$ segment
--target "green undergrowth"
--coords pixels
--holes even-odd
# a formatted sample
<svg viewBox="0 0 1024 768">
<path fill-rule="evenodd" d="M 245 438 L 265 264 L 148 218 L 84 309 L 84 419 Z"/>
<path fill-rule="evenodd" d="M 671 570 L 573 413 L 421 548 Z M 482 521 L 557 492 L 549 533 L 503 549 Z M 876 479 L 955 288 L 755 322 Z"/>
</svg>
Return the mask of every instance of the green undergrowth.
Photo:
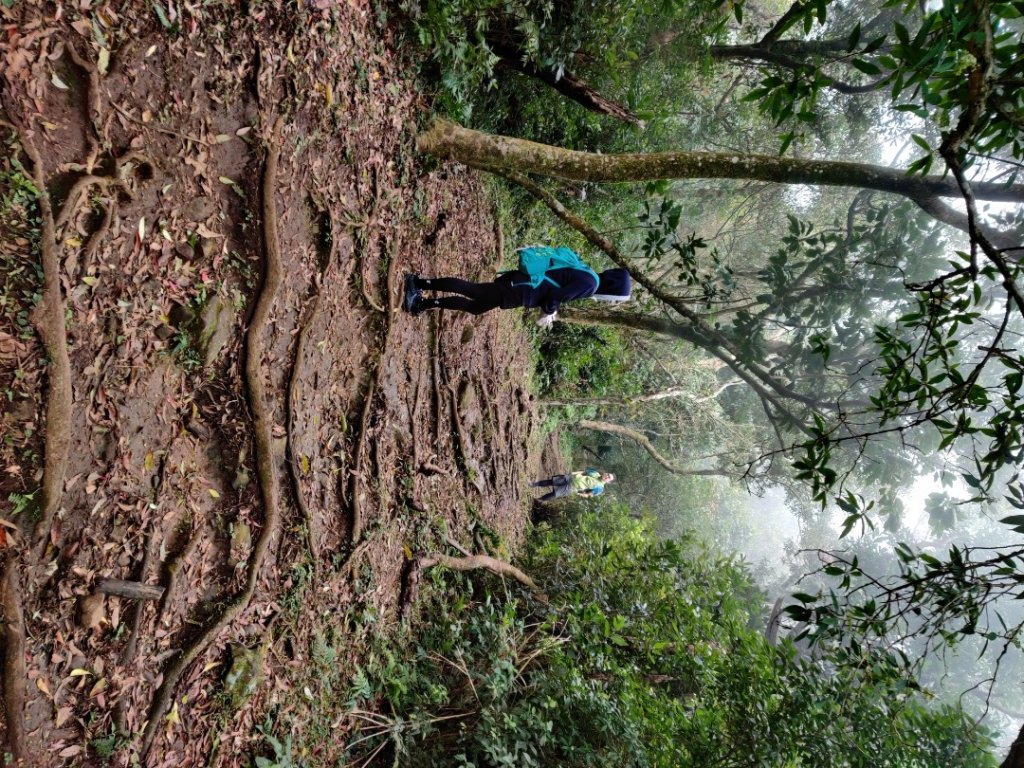
<svg viewBox="0 0 1024 768">
<path fill-rule="evenodd" d="M 531 389 L 540 396 L 568 399 L 614 393 L 629 394 L 639 391 L 649 365 L 632 353 L 626 335 L 616 329 L 557 322 L 549 329 L 538 329 L 533 322 L 536 312 L 526 312 L 526 327 L 535 353 Z M 569 245 L 598 270 L 613 266 L 581 239 L 579 234 L 564 227 L 537 201 L 503 182 L 493 180 L 489 185 L 489 192 L 496 205 L 499 225 L 505 232 L 506 251 L 502 269 L 513 269 L 516 264 L 516 248 L 525 244 Z M 584 308 L 589 303 L 583 302 L 578 305 Z"/>
<path fill-rule="evenodd" d="M 551 329 L 535 334 L 535 343 L 538 350 L 536 383 L 542 396 L 573 398 L 615 393 L 627 394 L 635 390 L 633 368 L 622 334 L 612 329 L 555 322 Z"/>
<path fill-rule="evenodd" d="M 863 648 L 854 666 L 806 658 L 787 640 L 774 648 L 763 636 L 766 611 L 762 597 L 739 562 L 711 554 L 688 541 L 658 541 L 647 523 L 633 519 L 625 508 L 607 502 L 594 511 L 572 504 L 565 514 L 535 530 L 522 566 L 550 596 L 548 604 L 535 601 L 516 583 L 476 572 L 468 576 L 435 568 L 425 575 L 418 616 L 400 637 L 379 638 L 346 689 L 349 764 L 425 766 L 736 766 L 863 765 L 946 766 L 993 764 L 984 752 L 988 735 L 971 730 L 960 710 L 930 708 L 884 656 Z"/>
</svg>

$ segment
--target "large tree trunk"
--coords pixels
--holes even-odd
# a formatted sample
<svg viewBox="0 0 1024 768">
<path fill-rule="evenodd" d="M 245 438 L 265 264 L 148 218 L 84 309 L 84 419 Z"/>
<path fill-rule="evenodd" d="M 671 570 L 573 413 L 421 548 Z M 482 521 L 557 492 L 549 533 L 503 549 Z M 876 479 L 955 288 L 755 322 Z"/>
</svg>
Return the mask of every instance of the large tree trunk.
<svg viewBox="0 0 1024 768">
<path fill-rule="evenodd" d="M 678 178 L 718 178 L 747 179 L 789 184 L 801 184 L 866 188 L 901 195 L 916 201 L 939 197 L 962 197 L 955 178 L 935 176 L 907 176 L 903 170 L 861 163 L 726 153 L 676 152 L 610 154 L 606 155 L 570 150 L 520 139 L 475 131 L 444 120 L 438 120 L 417 137 L 417 149 L 440 158 L 449 158 L 477 168 L 538 174 L 571 181 L 608 182 L 630 182 Z M 1024 202 L 1024 186 L 977 181 L 972 186 L 977 199 L 1008 202 Z"/>
<path fill-rule="evenodd" d="M 1016 739 L 1012 744 L 1009 753 L 999 768 L 1024 768 L 1024 727 L 1022 727 Z"/>
<path fill-rule="evenodd" d="M 544 83 L 569 99 L 579 104 L 591 112 L 611 117 L 644 128 L 645 122 L 623 105 L 604 96 L 579 77 L 568 71 L 557 72 L 549 68 L 540 68 L 531 62 L 524 59 L 522 53 L 516 49 L 489 41 L 491 49 L 501 60 L 503 66 Z"/>
</svg>

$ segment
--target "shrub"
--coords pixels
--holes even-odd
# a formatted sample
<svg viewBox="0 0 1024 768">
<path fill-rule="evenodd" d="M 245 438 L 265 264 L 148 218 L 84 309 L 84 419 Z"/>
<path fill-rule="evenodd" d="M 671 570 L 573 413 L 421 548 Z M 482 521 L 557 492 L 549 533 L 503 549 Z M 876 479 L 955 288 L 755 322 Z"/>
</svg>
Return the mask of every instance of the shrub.
<svg viewBox="0 0 1024 768">
<path fill-rule="evenodd" d="M 423 606 L 422 619 L 400 648 L 382 643 L 352 682 L 352 758 L 361 762 L 373 754 L 407 765 L 512 766 L 900 765 L 921 766 L 991 765 L 988 734 L 972 729 L 958 708 L 928 708 L 885 657 L 861 654 L 859 665 L 845 666 L 802 659 L 792 645 L 771 646 L 759 632 L 764 620 L 763 600 L 740 564 L 693 548 L 689 542 L 657 542 L 647 525 L 631 519 L 624 508 L 606 505 L 600 512 L 584 511 L 536 532 L 525 567 L 546 586 L 552 603 L 541 606 L 494 578 L 439 572 L 430 573 L 431 600 Z"/>
</svg>

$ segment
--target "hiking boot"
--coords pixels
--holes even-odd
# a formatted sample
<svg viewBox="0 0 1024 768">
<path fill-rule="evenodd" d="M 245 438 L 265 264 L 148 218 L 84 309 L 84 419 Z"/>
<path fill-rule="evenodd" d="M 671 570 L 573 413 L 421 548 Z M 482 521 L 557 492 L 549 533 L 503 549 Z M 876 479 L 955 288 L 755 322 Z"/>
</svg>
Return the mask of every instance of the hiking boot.
<svg viewBox="0 0 1024 768">
<path fill-rule="evenodd" d="M 412 302 L 409 303 L 409 307 L 407 311 L 414 316 L 418 316 L 428 309 L 430 308 L 427 303 L 427 302 L 421 295 L 417 295 Z"/>
<path fill-rule="evenodd" d="M 422 308 L 418 312 L 414 308 L 422 297 L 422 291 L 416 285 L 417 275 L 410 273 L 406 273 L 404 280 L 404 290 L 403 307 L 404 311 L 417 315 Z"/>
</svg>

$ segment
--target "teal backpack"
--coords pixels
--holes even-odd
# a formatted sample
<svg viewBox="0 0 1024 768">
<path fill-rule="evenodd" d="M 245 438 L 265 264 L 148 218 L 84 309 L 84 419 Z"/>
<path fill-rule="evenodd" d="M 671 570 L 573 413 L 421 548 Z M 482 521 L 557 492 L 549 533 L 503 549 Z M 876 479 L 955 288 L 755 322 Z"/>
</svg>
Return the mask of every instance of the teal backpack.
<svg viewBox="0 0 1024 768">
<path fill-rule="evenodd" d="M 600 278 L 594 270 L 581 260 L 579 256 L 572 250 L 565 247 L 530 246 L 519 249 L 519 261 L 518 270 L 526 275 L 528 279 L 512 285 L 527 285 L 532 288 L 536 288 L 546 281 L 552 283 L 556 288 L 561 286 L 554 280 L 546 275 L 549 270 L 569 268 L 585 271 L 593 277 L 596 283 L 600 284 Z"/>
</svg>

